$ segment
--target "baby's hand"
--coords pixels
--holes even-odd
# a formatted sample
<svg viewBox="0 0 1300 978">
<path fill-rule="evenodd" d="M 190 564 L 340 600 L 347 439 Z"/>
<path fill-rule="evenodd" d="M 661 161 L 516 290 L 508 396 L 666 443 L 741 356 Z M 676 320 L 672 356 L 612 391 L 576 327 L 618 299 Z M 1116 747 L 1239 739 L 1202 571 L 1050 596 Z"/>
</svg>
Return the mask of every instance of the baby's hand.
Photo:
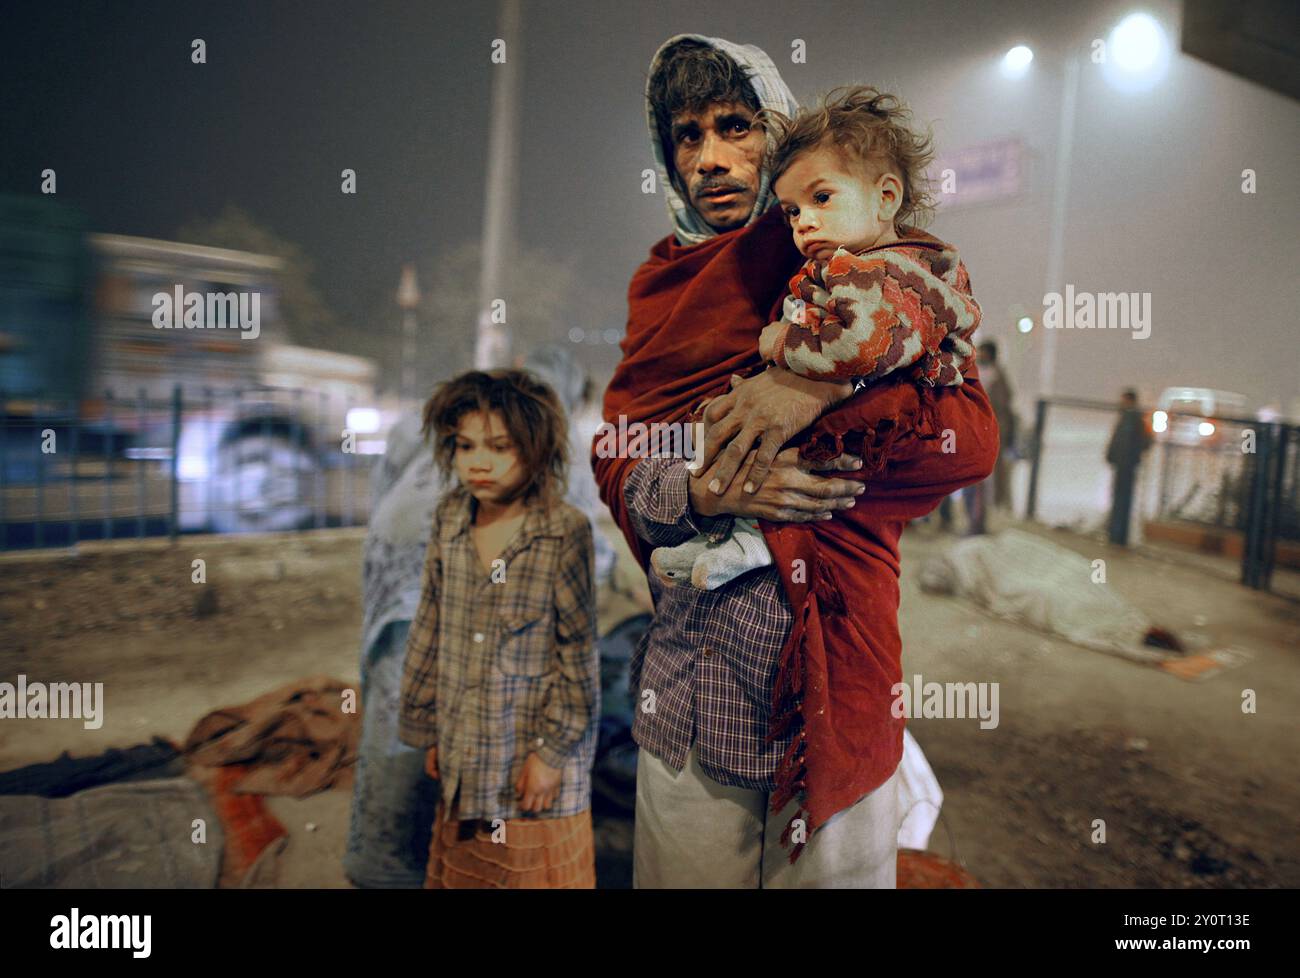
<svg viewBox="0 0 1300 978">
<path fill-rule="evenodd" d="M 763 360 L 774 360 L 776 352 L 777 343 L 787 324 L 781 321 L 777 321 L 766 326 L 760 335 L 759 344 L 759 353 Z"/>
</svg>

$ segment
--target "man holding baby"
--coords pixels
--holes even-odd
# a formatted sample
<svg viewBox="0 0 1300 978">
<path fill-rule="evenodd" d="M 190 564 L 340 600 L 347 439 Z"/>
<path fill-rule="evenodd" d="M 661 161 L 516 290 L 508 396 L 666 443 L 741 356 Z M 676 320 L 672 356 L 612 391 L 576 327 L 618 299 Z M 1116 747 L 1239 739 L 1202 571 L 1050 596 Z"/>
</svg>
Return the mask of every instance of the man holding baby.
<svg viewBox="0 0 1300 978">
<path fill-rule="evenodd" d="M 804 114 L 762 50 L 694 34 L 666 41 L 652 61 L 646 94 L 650 137 L 674 226 L 632 278 L 623 357 L 604 396 L 606 422 L 703 422 L 707 436 L 696 460 L 591 452 L 599 490 L 650 580 L 656 615 L 631 663 L 639 762 L 633 880 L 638 887 L 894 887 L 903 720 L 892 708 L 891 686 L 902 678 L 898 620 L 898 538 L 907 522 L 931 511 L 947 494 L 986 477 L 997 458 L 998 429 L 979 379 L 969 338 L 979 319 L 966 271 L 952 248 L 909 223 L 924 210 L 925 141 L 912 135 L 901 102 L 870 89 L 852 88 Z M 675 566 L 671 554 L 706 571 L 680 580 L 651 569 Z"/>
</svg>

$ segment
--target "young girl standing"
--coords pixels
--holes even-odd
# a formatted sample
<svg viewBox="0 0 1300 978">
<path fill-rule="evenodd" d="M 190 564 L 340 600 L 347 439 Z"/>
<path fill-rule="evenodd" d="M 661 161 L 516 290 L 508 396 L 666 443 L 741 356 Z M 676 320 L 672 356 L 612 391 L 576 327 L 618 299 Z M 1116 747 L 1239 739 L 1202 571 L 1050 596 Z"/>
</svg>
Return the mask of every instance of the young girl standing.
<svg viewBox="0 0 1300 978">
<path fill-rule="evenodd" d="M 426 770 L 441 782 L 425 888 L 586 888 L 595 887 L 590 785 L 599 713 L 599 666 L 595 643 L 592 530 L 585 514 L 563 501 L 567 463 L 567 426 L 556 394 L 521 370 L 468 372 L 439 386 L 424 408 L 424 428 L 434 436 L 436 465 L 459 482 L 438 504 L 425 564 L 423 594 L 411 628 L 402 683 L 401 740 L 427 750 Z"/>
</svg>

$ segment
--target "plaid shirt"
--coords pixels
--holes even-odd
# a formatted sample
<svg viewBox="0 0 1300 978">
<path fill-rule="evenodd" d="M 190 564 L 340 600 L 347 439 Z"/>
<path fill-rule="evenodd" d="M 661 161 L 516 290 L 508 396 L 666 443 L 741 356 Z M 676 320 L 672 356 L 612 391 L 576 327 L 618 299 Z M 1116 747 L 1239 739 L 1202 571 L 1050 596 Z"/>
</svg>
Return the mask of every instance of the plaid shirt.
<svg viewBox="0 0 1300 978">
<path fill-rule="evenodd" d="M 772 692 L 780 653 L 793 619 L 777 570 L 770 565 L 745 574 L 710 592 L 683 585 L 666 587 L 653 572 L 649 576 L 656 616 L 630 662 L 632 688 L 638 691 L 633 731 L 637 744 L 679 771 L 685 766 L 694 739 L 702 769 L 720 784 L 764 790 L 773 789 L 775 770 L 793 734 L 765 746 Z M 622 491 L 638 535 L 655 546 L 673 546 L 703 532 L 717 543 L 729 533 L 734 518 L 726 515 L 712 518 L 694 515 L 689 505 L 685 459 L 646 457 L 628 474 Z"/>
<path fill-rule="evenodd" d="M 455 488 L 438 505 L 426 558 L 423 593 L 410 632 L 404 669 L 399 734 L 403 743 L 424 748 L 437 745 L 443 800 L 450 806 L 459 791 L 460 819 L 523 818 L 514 787 L 528 752 L 563 772 L 559 797 L 541 817 L 564 817 L 590 808 L 590 774 L 596 747 L 600 691 L 595 636 L 592 529 L 585 515 L 565 502 L 548 510 L 530 507 L 521 528 L 498 557 L 505 572 L 484 570 L 469 532 L 478 504 L 463 486 Z"/>
</svg>

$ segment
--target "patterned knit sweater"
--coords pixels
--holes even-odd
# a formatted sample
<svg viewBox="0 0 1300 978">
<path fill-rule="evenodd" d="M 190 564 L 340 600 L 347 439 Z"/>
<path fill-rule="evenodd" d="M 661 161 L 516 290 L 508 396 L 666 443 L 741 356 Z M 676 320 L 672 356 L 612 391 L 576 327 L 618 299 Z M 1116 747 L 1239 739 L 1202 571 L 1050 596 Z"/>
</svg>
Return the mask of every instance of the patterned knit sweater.
<svg viewBox="0 0 1300 978">
<path fill-rule="evenodd" d="M 953 249 L 933 239 L 929 242 L 906 240 L 853 253 L 841 247 L 827 260 L 809 260 L 790 281 L 781 321 L 765 330 L 763 356 L 802 376 L 816 380 L 877 379 L 908 367 L 914 380 L 928 386 L 957 386 L 974 353 L 970 338 L 980 321 L 980 308 L 971 295 L 968 272 Z"/>
</svg>

